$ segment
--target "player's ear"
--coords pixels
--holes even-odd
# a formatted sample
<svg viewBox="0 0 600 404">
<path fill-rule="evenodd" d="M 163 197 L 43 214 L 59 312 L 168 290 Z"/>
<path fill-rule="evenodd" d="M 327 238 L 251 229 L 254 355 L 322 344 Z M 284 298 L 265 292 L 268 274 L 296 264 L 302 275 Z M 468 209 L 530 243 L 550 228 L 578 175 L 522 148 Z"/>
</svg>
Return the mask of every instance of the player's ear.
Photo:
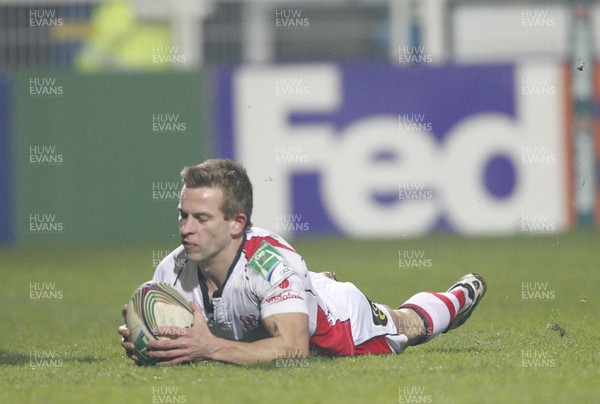
<svg viewBox="0 0 600 404">
<path fill-rule="evenodd" d="M 231 234 L 233 237 L 237 237 L 241 235 L 243 232 L 247 222 L 247 217 L 245 213 L 241 212 L 237 214 L 236 214 L 232 221 L 231 228 Z"/>
</svg>

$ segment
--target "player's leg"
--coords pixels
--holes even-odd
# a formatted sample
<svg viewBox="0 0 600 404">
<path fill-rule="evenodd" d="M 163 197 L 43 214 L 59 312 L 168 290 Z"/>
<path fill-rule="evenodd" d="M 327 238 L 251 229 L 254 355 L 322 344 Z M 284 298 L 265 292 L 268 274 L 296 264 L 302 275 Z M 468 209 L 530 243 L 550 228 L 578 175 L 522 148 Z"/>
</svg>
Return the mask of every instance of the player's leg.
<svg viewBox="0 0 600 404">
<path fill-rule="evenodd" d="M 388 305 L 381 304 L 381 306 L 385 307 L 389 313 L 398 331 L 398 334 L 404 334 L 408 339 L 408 345 L 415 345 L 424 334 L 425 332 L 425 325 L 422 319 L 414 310 L 406 309 L 393 310 Z M 336 276 L 334 272 L 320 272 L 320 274 L 337 282 Z"/>
<path fill-rule="evenodd" d="M 389 312 L 395 324 L 399 334 L 405 335 L 408 339 L 408 345 L 416 345 L 425 334 L 426 330 L 425 324 L 423 320 L 414 310 L 406 308 L 401 308 L 397 310 L 392 310 L 388 305 L 383 305 Z"/>
<path fill-rule="evenodd" d="M 396 320 L 392 310 L 385 306 L 372 302 L 352 283 L 335 281 L 332 276 L 326 274 L 309 272 L 313 289 L 318 299 L 316 329 L 310 341 L 315 351 L 322 354 L 338 356 L 369 354 L 383 354 L 400 353 L 407 345 L 407 337 L 398 333 Z"/>
<path fill-rule="evenodd" d="M 471 273 L 464 276 L 452 286 L 445 293 L 425 292 L 418 293 L 409 299 L 397 310 L 392 311 L 398 320 L 397 326 L 401 334 L 404 328 L 410 334 L 405 334 L 409 339 L 409 344 L 413 345 L 426 342 L 440 333 L 449 331 L 460 326 L 468 319 L 488 288 L 482 275 Z M 416 320 L 415 316 L 419 317 L 421 321 Z"/>
</svg>

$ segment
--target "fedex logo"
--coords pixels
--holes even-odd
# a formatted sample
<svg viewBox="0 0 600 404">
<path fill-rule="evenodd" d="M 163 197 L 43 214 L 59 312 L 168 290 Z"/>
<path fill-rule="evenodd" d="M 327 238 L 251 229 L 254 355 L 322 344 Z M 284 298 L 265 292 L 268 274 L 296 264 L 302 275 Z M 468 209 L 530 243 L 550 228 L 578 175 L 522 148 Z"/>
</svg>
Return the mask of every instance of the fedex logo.
<svg viewBox="0 0 600 404">
<path fill-rule="evenodd" d="M 549 216 L 558 231 L 567 224 L 563 102 L 564 87 L 559 66 L 535 66 L 398 67 L 383 65 L 318 65 L 244 67 L 218 74 L 217 142 L 220 155 L 238 160 L 246 166 L 255 186 L 255 208 L 253 220 L 259 226 L 274 229 L 279 214 L 301 214 L 311 233 L 340 233 L 355 237 L 390 237 L 419 235 L 438 230 L 447 230 L 468 234 L 508 234 L 518 232 L 519 218 L 532 212 Z M 278 77 L 297 78 L 309 91 L 292 94 L 273 90 Z M 530 91 L 537 85 L 551 86 L 552 91 Z M 553 159 L 522 154 L 551 153 Z"/>
</svg>

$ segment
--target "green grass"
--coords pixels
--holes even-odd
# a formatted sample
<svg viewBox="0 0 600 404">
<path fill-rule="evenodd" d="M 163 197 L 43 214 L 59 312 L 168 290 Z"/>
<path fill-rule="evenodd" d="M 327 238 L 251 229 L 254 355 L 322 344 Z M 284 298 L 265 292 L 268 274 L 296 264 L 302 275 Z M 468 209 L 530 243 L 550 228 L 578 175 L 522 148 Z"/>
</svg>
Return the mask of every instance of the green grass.
<svg viewBox="0 0 600 404">
<path fill-rule="evenodd" d="M 443 236 L 414 240 L 364 241 L 301 239 L 294 243 L 313 271 L 334 270 L 340 279 L 355 282 L 372 300 L 396 306 L 420 290 L 444 290 L 465 272 L 478 271 L 486 276 L 490 290 L 472 318 L 461 328 L 421 346 L 410 348 L 401 355 L 334 359 L 310 357 L 305 367 L 278 367 L 274 364 L 246 368 L 207 362 L 169 368 L 137 367 L 123 356 L 116 331 L 122 320 L 119 311 L 137 285 L 152 277 L 152 247 L 126 247 L 0 249 L 2 325 L 0 336 L 0 402 L 71 403 L 154 403 L 161 402 L 212 403 L 302 403 L 387 403 L 410 402 L 456 403 L 592 402 L 600 396 L 600 356 L 597 288 L 600 284 L 600 235 L 595 232 L 581 232 L 559 236 L 473 239 Z M 417 268 L 398 268 L 399 251 L 422 252 L 432 266 Z M 34 300 L 30 298 L 31 283 L 53 283 L 61 298 Z M 545 284 L 553 297 L 549 299 L 522 299 L 522 284 Z M 54 355 L 55 361 L 31 363 L 35 354 Z M 529 367 L 523 367 L 524 354 L 543 357 Z"/>
</svg>

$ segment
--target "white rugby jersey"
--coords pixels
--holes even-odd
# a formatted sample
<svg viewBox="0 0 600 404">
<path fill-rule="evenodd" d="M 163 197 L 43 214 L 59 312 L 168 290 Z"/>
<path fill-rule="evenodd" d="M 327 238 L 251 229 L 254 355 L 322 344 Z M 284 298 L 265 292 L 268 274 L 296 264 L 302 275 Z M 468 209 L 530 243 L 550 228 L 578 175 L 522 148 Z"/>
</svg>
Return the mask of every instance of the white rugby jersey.
<svg viewBox="0 0 600 404">
<path fill-rule="evenodd" d="M 378 323 L 376 314 L 383 314 L 351 283 L 336 282 L 319 274 L 309 272 L 302 257 L 279 235 L 256 227 L 245 232 L 245 238 L 230 268 L 224 285 L 213 293 L 212 302 L 208 298 L 207 286 L 197 263 L 187 260 L 183 246 L 179 247 L 161 261 L 154 274 L 153 280 L 167 282 L 180 291 L 185 298 L 192 301 L 201 308 L 211 330 L 216 336 L 228 339 L 249 342 L 269 337 L 262 320 L 270 315 L 284 313 L 306 313 L 309 317 L 309 332 L 312 346 L 327 354 L 340 355 L 355 355 L 354 347 L 374 337 L 397 333 L 392 320 Z M 327 295 L 322 299 L 318 292 Z"/>
<path fill-rule="evenodd" d="M 187 259 L 182 245 L 162 260 L 155 272 L 153 279 L 170 283 L 187 298 L 201 308 L 213 333 L 219 337 L 242 341 L 252 341 L 269 336 L 262 323 L 262 319 L 272 314 L 299 312 L 309 315 L 311 336 L 315 329 L 317 304 L 306 265 L 301 256 L 281 237 L 265 230 L 254 227 L 246 233 L 245 238 L 229 271 L 225 283 L 220 290 L 215 291 L 211 302 L 209 301 L 207 288 L 197 263 Z"/>
</svg>

